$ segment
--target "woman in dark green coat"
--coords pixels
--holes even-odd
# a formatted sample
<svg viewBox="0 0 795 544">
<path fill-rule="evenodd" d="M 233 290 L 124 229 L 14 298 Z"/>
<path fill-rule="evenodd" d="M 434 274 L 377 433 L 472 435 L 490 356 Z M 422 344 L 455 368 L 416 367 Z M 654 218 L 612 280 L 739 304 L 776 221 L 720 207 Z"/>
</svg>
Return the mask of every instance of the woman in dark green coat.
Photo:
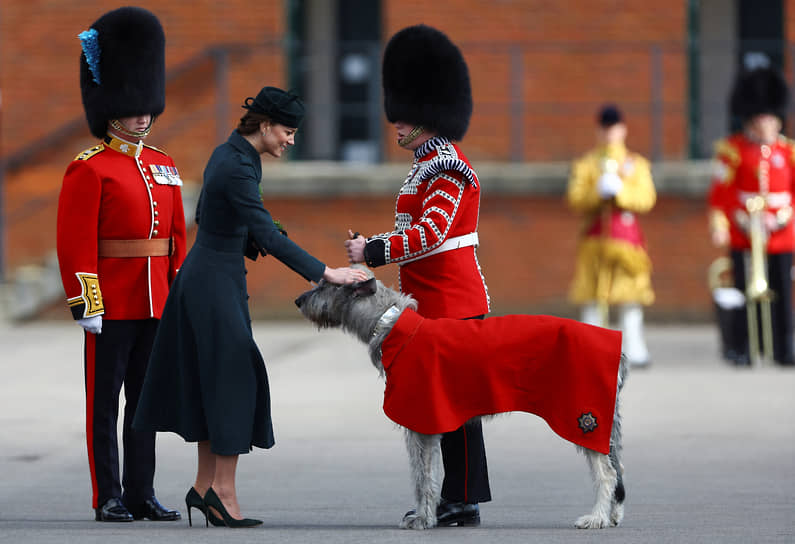
<svg viewBox="0 0 795 544">
<path fill-rule="evenodd" d="M 363 271 L 349 268 L 329 268 L 281 233 L 260 200 L 261 154 L 278 157 L 294 142 L 294 136 L 305 109 L 297 96 L 273 87 L 264 87 L 256 97 L 247 99 L 243 107 L 248 110 L 227 142 L 216 148 L 207 164 L 196 215 L 198 230 L 196 240 L 178 273 L 170 291 L 156 337 L 133 426 L 140 430 L 175 432 L 190 442 L 198 442 L 198 467 L 196 480 L 185 499 L 190 521 L 190 507 L 199 508 L 214 524 L 240 527 L 258 525 L 261 521 L 242 517 L 236 495 L 235 478 L 238 455 L 249 452 L 253 446 L 270 449 L 274 444 L 270 410 L 269 386 L 264 361 L 252 336 L 243 255 L 255 259 L 258 254 L 270 254 L 307 280 L 349 283 L 367 279 Z"/>
</svg>

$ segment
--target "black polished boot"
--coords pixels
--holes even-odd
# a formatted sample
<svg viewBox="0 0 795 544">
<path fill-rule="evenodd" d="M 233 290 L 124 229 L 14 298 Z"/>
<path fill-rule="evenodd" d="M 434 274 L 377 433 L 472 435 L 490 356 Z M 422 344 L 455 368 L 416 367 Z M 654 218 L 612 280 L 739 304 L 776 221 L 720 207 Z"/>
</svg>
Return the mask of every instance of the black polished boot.
<svg viewBox="0 0 795 544">
<path fill-rule="evenodd" d="M 119 498 L 111 498 L 102 505 L 102 506 L 95 509 L 95 521 L 112 522 L 132 522 L 134 518 Z"/>
<path fill-rule="evenodd" d="M 741 367 L 745 367 L 750 366 L 750 358 L 748 352 L 740 351 L 732 349 L 728 349 L 724 356 L 727 361 L 731 364 L 735 366 Z"/>
<path fill-rule="evenodd" d="M 464 526 L 480 526 L 479 504 L 474 504 L 459 502 L 451 502 L 442 498 L 440 503 L 437 507 L 437 527 Z M 414 510 L 409 510 L 404 517 L 414 516 L 417 512 Z"/>
<path fill-rule="evenodd" d="M 160 504 L 156 497 L 152 496 L 142 503 L 128 506 L 129 511 L 134 519 L 138 520 L 146 518 L 153 521 L 175 521 L 181 519 L 180 511 L 169 509 Z"/>
<path fill-rule="evenodd" d="M 441 527 L 458 526 L 480 526 L 480 516 L 478 504 L 473 504 L 461 502 L 450 502 L 443 498 L 437 508 L 437 526 Z"/>
</svg>

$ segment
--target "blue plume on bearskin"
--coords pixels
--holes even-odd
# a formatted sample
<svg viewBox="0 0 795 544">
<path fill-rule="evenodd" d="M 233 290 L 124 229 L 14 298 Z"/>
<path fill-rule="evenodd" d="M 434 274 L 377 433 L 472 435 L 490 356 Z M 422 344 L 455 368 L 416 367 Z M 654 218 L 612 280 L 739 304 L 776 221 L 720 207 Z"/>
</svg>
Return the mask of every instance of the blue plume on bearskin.
<svg viewBox="0 0 795 544">
<path fill-rule="evenodd" d="M 82 32 L 77 36 L 81 41 L 82 50 L 95 83 L 101 85 L 100 73 L 99 70 L 100 50 L 99 45 L 97 40 L 98 34 L 94 28 Z"/>
</svg>

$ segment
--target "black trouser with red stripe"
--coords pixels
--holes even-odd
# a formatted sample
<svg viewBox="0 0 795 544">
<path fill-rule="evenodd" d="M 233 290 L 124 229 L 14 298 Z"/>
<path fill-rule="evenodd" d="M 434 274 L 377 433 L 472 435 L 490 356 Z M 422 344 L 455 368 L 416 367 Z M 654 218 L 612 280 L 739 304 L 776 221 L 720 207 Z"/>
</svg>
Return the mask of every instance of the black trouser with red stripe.
<svg viewBox="0 0 795 544">
<path fill-rule="evenodd" d="M 486 502 L 491 500 L 486 457 L 481 424 L 479 420 L 472 420 L 457 430 L 443 434 L 441 442 L 442 455 L 445 472 L 442 488 L 441 497 L 452 502 L 460 502 L 473 503 Z"/>
<path fill-rule="evenodd" d="M 481 423 L 480 420 L 471 420 L 457 430 L 442 434 L 441 444 L 442 456 L 445 473 L 442 488 L 441 497 L 449 501 L 472 503 L 486 502 L 491 500 L 487 463 Z M 482 315 L 469 319 L 484 319 Z"/>
<path fill-rule="evenodd" d="M 86 333 L 85 346 L 86 424 L 87 444 L 93 494 L 93 508 L 101 507 L 110 498 L 121 498 L 128 507 L 138 506 L 154 494 L 153 485 L 155 466 L 155 433 L 132 430 L 132 423 L 142 387 L 158 321 L 154 319 L 138 320 L 103 320 L 101 335 Z M 123 481 L 119 480 L 119 461 L 117 427 L 119 397 L 122 384 L 124 385 L 125 399 L 123 426 Z"/>
</svg>

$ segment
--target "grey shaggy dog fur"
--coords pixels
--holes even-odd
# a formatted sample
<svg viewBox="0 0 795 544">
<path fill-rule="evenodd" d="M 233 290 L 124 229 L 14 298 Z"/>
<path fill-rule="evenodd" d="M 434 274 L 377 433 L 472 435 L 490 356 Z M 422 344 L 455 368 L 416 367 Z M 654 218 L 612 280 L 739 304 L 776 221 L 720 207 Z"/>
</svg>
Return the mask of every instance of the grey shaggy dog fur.
<svg viewBox="0 0 795 544">
<path fill-rule="evenodd" d="M 301 295 L 295 301 L 301 313 L 320 328 L 341 328 L 366 344 L 373 364 L 383 376 L 384 370 L 381 360 L 381 345 L 402 311 L 407 308 L 416 309 L 418 305 L 414 299 L 386 287 L 372 276 L 368 281 L 348 286 L 343 286 L 322 281 L 313 289 Z M 594 481 L 596 500 L 591 512 L 577 519 L 574 526 L 584 529 L 593 529 L 619 525 L 624 517 L 624 502 L 625 494 L 623 481 L 621 417 L 619 411 L 619 395 L 617 395 L 609 456 L 578 446 L 578 450 L 585 455 Z M 405 429 L 405 439 L 412 475 L 416 505 L 400 522 L 400 528 L 424 529 L 436 526 L 436 509 L 440 499 L 443 470 L 440 445 L 441 435 L 428 435 Z M 627 364 L 622 356 L 618 379 L 618 388 L 620 393 L 627 374 Z M 381 319 L 392 305 L 398 309 L 387 319 Z"/>
</svg>

